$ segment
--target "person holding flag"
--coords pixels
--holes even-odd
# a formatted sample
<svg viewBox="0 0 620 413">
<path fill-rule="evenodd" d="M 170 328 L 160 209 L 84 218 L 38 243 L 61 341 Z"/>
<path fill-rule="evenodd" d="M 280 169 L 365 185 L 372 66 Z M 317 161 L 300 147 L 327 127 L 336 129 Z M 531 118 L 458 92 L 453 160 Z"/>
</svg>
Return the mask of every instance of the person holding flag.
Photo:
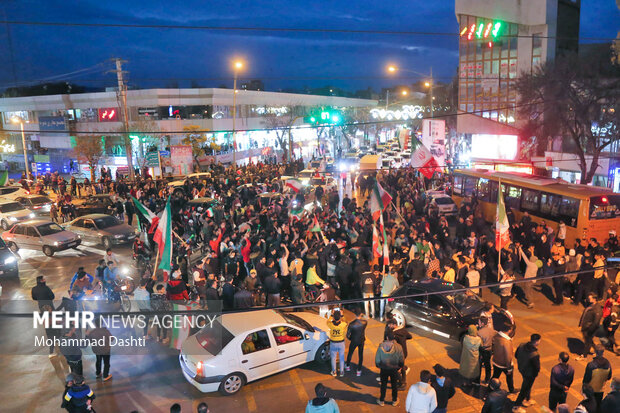
<svg viewBox="0 0 620 413">
<path fill-rule="evenodd" d="M 158 246 L 157 254 L 156 267 L 162 269 L 164 272 L 164 280 L 166 281 L 171 270 L 172 266 L 173 239 L 172 228 L 172 220 L 170 202 L 170 197 L 168 197 L 165 208 L 158 222 L 153 239 Z M 159 266 L 157 266 L 157 261 L 159 261 Z"/>
</svg>

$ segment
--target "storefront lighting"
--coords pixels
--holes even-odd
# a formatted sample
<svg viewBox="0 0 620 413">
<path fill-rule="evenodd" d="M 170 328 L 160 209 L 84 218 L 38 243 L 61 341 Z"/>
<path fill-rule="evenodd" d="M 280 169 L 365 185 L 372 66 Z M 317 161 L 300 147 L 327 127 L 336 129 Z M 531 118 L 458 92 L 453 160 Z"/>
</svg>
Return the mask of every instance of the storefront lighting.
<svg viewBox="0 0 620 413">
<path fill-rule="evenodd" d="M 0 142 L 0 151 L 4 153 L 13 153 L 17 150 L 16 149 L 14 144 L 7 144 L 5 140 L 2 140 L 1 144 Z"/>
</svg>

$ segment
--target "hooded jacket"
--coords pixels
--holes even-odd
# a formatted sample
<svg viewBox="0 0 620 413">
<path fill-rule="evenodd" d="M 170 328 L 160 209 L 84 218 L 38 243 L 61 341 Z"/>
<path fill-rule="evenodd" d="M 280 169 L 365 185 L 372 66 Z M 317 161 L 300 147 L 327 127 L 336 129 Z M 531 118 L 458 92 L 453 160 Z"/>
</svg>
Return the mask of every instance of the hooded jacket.
<svg viewBox="0 0 620 413">
<path fill-rule="evenodd" d="M 605 382 L 611 379 L 612 373 L 611 363 L 605 358 L 596 356 L 592 361 L 587 364 L 582 383 L 591 385 L 595 393 L 600 393 L 604 391 L 604 386 Z"/>
<path fill-rule="evenodd" d="M 387 340 L 382 342 L 377 350 L 375 358 L 375 366 L 383 370 L 395 370 L 401 368 L 404 364 L 404 356 L 402 348 L 399 344 L 394 341 L 389 341 Z"/>
<path fill-rule="evenodd" d="M 537 377 L 540 370 L 540 357 L 537 348 L 530 342 L 522 344 L 517 348 L 515 354 L 518 364 L 518 368 L 521 374 L 525 377 Z"/>
<path fill-rule="evenodd" d="M 339 409 L 337 404 L 334 399 L 325 397 L 318 397 L 309 401 L 305 409 L 305 413 L 339 413 Z"/>
<path fill-rule="evenodd" d="M 437 398 L 435 389 L 428 383 L 419 382 L 410 386 L 407 396 L 405 406 L 407 413 L 430 413 L 434 411 L 437 406 Z"/>
<path fill-rule="evenodd" d="M 437 401 L 437 408 L 447 408 L 448 400 L 455 395 L 455 387 L 452 381 L 449 377 L 444 377 L 442 382 L 438 377 L 434 376 L 431 381 L 431 385 L 434 389 L 436 393 Z"/>
</svg>

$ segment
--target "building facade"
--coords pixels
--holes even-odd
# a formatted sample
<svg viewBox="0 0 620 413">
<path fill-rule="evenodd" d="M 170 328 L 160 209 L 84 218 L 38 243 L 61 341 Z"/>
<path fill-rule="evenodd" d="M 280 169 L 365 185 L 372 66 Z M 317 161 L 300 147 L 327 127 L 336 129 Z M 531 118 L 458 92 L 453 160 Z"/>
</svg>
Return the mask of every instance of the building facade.
<svg viewBox="0 0 620 413">
<path fill-rule="evenodd" d="M 103 135 L 106 141 L 106 155 L 101 163 L 114 169 L 127 165 L 123 140 L 120 133 L 123 129 L 120 99 L 115 90 L 105 92 L 9 98 L 0 98 L 0 113 L 3 127 L 8 133 L 0 144 L 0 156 L 9 170 L 24 170 L 24 162 L 20 126 L 11 121 L 16 118 L 23 119 L 30 162 L 36 162 L 40 172 L 57 170 L 69 174 L 71 165 L 78 162 L 71 152 L 83 134 Z M 130 130 L 137 138 L 150 132 L 158 148 L 180 144 L 190 129 L 209 131 L 209 137 L 223 149 L 232 147 L 233 112 L 233 89 L 196 88 L 192 89 L 160 89 L 128 90 L 127 105 Z M 303 126 L 303 116 L 316 107 L 342 108 L 348 110 L 368 109 L 377 105 L 377 101 L 372 100 L 247 90 L 239 89 L 236 95 L 235 138 L 238 152 L 248 154 L 248 149 L 279 148 L 276 131 L 266 129 L 290 125 Z M 297 156 L 310 156 L 320 143 L 315 130 L 308 128 L 298 128 L 293 131 L 292 138 L 298 151 Z M 134 143 L 134 158 L 141 157 L 145 149 L 139 138 Z"/>
</svg>

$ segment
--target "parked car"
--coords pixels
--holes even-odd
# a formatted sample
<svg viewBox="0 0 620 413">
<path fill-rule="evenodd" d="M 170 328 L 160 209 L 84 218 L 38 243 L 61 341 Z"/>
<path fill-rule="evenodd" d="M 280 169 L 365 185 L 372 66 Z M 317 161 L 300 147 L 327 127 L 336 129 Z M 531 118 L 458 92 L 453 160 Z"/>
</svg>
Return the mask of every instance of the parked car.
<svg viewBox="0 0 620 413">
<path fill-rule="evenodd" d="M 30 210 L 22 206 L 19 202 L 8 200 L 0 200 L 0 225 L 5 231 L 12 227 L 15 223 L 34 218 L 36 216 Z"/>
<path fill-rule="evenodd" d="M 15 224 L 10 231 L 5 231 L 1 236 L 11 251 L 16 252 L 20 249 L 40 249 L 46 256 L 51 257 L 57 252 L 72 248 L 76 249 L 81 244 L 81 240 L 78 235 L 70 231 L 65 230 L 59 225 L 48 220 L 37 219 Z"/>
<path fill-rule="evenodd" d="M 113 216 L 102 214 L 89 214 L 75 219 L 63 225 L 64 228 L 79 235 L 82 241 L 96 244 L 100 244 L 107 249 L 114 245 L 133 242 L 137 234 L 137 230 L 121 221 L 117 218 Z"/>
<path fill-rule="evenodd" d="M 115 210 L 115 202 L 110 195 L 101 194 L 99 195 L 93 195 L 85 199 L 82 204 L 75 205 L 76 216 L 81 216 L 98 213 L 99 214 L 114 214 Z"/>
<path fill-rule="evenodd" d="M 446 194 L 436 194 L 432 196 L 431 205 L 437 207 L 440 215 L 451 216 L 455 216 L 457 213 L 457 206 L 450 196 Z"/>
<path fill-rule="evenodd" d="M 215 322 L 184 341 L 179 357 L 183 374 L 188 381 L 202 392 L 211 392 L 219 390 L 224 395 L 236 394 L 245 384 L 311 361 L 325 362 L 329 360 L 329 343 L 326 319 L 309 312 L 288 313 L 272 310 L 263 310 L 249 313 L 224 314 Z"/>
<path fill-rule="evenodd" d="M 15 198 L 15 201 L 19 203 L 26 208 L 32 211 L 36 216 L 49 218 L 51 206 L 53 202 L 49 197 L 41 195 L 36 195 L 32 194 L 30 195 L 20 196 Z"/>
<path fill-rule="evenodd" d="M 186 179 L 195 179 L 199 182 L 203 180 L 211 177 L 211 172 L 199 172 L 197 173 L 193 173 L 188 175 L 182 179 L 178 179 L 167 183 L 168 186 L 174 191 L 175 195 L 180 196 L 185 192 L 183 187 Z"/>
<path fill-rule="evenodd" d="M 18 262 L 17 258 L 13 252 L 8 248 L 6 243 L 0 238 L 0 276 L 6 276 L 17 277 L 19 272 L 18 269 Z"/>
<path fill-rule="evenodd" d="M 0 187 L 0 199 L 13 199 L 19 196 L 25 196 L 31 193 L 27 191 L 20 185 L 10 185 L 8 186 Z"/>
<path fill-rule="evenodd" d="M 477 324 L 478 320 L 486 302 L 477 295 L 470 292 L 451 292 L 449 291 L 465 288 L 457 283 L 449 283 L 436 279 L 426 279 L 418 282 L 410 281 L 405 283 L 390 295 L 386 308 L 391 311 L 398 325 L 416 327 L 442 337 L 458 341 L 465 335 L 470 324 Z M 496 331 L 502 331 L 513 336 L 516 328 L 512 315 L 507 310 L 497 309 L 493 314 L 493 325 Z M 411 298 L 406 296 L 420 294 Z"/>
<path fill-rule="evenodd" d="M 197 208 L 201 208 L 205 210 L 209 208 L 217 202 L 214 198 L 206 197 L 198 197 L 200 198 L 195 198 L 189 201 L 188 202 L 188 206 L 196 207 Z M 201 211 L 200 209 L 197 210 Z"/>
</svg>

